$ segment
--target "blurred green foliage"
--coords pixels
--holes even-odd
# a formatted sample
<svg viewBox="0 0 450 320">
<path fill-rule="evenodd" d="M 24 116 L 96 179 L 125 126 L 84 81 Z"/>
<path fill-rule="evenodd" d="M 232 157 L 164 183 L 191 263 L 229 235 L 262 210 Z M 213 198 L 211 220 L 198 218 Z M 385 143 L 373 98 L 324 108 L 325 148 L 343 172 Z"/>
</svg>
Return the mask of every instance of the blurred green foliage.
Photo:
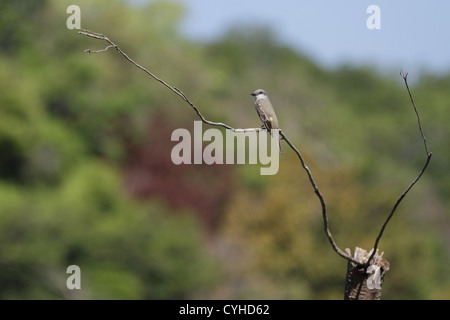
<svg viewBox="0 0 450 320">
<path fill-rule="evenodd" d="M 174 166 L 170 159 L 170 132 L 179 127 L 191 128 L 196 115 L 183 101 L 122 58 L 115 50 L 89 55 L 83 49 L 103 49 L 107 44 L 80 35 L 66 27 L 68 1 L 1 1 L 0 5 L 0 299 L 171 299 L 194 298 L 342 299 L 347 262 L 333 252 L 323 232 L 320 205 L 296 156 L 288 151 L 282 156 L 277 176 L 259 176 L 259 166 Z M 207 118 L 237 127 L 260 126 L 249 93 L 260 87 L 268 90 L 284 132 L 301 150 L 327 202 L 331 230 L 340 248 L 371 248 L 381 226 L 396 199 L 418 173 L 426 158 L 418 131 L 415 115 L 400 77 L 396 74 L 378 74 L 373 68 L 344 66 L 331 72 L 323 70 L 298 53 L 276 41 L 274 34 L 262 26 L 235 28 L 222 38 L 204 45 L 182 39 L 177 30 L 185 9 L 177 3 L 162 1 L 138 6 L 119 1 L 75 1 L 81 7 L 82 27 L 106 34 L 133 59 L 187 94 Z M 450 299 L 448 218 L 450 202 L 450 177 L 447 173 L 450 154 L 448 147 L 449 126 L 450 76 L 422 75 L 412 89 L 434 157 L 424 177 L 404 200 L 382 238 L 380 248 L 391 265 L 382 291 L 385 299 Z M 82 273 L 82 290 L 66 289 L 66 267 L 78 264 Z"/>
</svg>

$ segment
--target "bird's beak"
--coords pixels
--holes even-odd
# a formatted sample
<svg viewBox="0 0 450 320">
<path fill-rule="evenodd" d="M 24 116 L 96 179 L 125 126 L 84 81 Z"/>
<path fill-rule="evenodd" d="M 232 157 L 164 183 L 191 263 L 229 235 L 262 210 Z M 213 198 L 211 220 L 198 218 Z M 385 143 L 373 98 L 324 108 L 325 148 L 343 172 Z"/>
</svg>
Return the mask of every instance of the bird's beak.
<svg viewBox="0 0 450 320">
<path fill-rule="evenodd" d="M 256 96 L 254 95 L 256 94 L 252 93 L 249 95 Z"/>
</svg>

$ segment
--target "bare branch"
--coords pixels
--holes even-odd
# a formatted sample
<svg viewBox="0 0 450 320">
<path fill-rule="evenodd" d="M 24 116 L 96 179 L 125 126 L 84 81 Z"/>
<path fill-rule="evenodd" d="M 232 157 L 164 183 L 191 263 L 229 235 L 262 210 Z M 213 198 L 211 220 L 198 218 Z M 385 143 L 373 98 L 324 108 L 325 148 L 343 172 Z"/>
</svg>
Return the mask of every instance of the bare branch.
<svg viewBox="0 0 450 320">
<path fill-rule="evenodd" d="M 377 250 L 378 245 L 381 238 L 386 227 L 390 220 L 393 216 L 396 210 L 400 203 L 406 195 L 421 177 L 424 172 L 428 166 L 432 156 L 432 152 L 429 152 L 426 139 L 423 133 L 419 114 L 416 107 L 408 84 L 407 79 L 407 72 L 405 75 L 401 70 L 400 74 L 404 80 L 411 102 L 416 114 L 420 133 L 423 140 L 424 145 L 427 158 L 425 163 L 422 169 L 419 174 L 408 187 L 401 195 L 396 202 L 393 207 L 389 215 L 385 221 L 376 239 L 374 246 L 373 251 L 370 257 L 367 261 L 367 265 L 369 265 Z"/>
<path fill-rule="evenodd" d="M 324 226 L 324 230 L 329 241 L 332 247 L 338 255 L 359 265 L 361 263 L 355 259 L 349 254 L 341 250 L 337 245 L 333 238 L 328 226 L 328 222 L 327 209 L 326 204 L 324 198 L 319 189 L 315 181 L 309 168 L 306 164 L 300 152 L 289 140 L 281 130 L 280 134 L 286 142 L 297 155 L 301 162 L 302 166 L 305 170 L 316 195 L 319 199 L 322 209 L 322 214 Z"/>
<path fill-rule="evenodd" d="M 408 84 L 407 79 L 408 73 L 404 74 L 402 70 L 400 73 L 400 74 L 404 80 L 412 105 L 416 114 L 419 128 L 420 133 L 423 140 L 425 149 L 428 158 L 429 155 L 430 157 L 430 153 L 428 149 L 426 138 L 425 138 L 421 124 L 420 117 L 416 107 Z"/>
<path fill-rule="evenodd" d="M 159 82 L 166 87 L 176 94 L 192 107 L 204 123 L 215 126 L 219 126 L 233 131 L 239 130 L 228 125 L 223 123 L 210 121 L 205 118 L 201 113 L 197 107 L 193 104 L 181 90 L 177 88 L 170 85 L 142 66 L 137 63 L 133 60 L 115 44 L 108 38 L 105 35 L 94 32 L 88 30 L 82 29 L 82 31 L 77 32 L 83 35 L 108 42 L 110 45 L 104 49 L 95 51 L 88 49 L 84 52 L 92 53 L 96 53 L 103 52 L 113 47 L 127 60 L 137 67 L 145 72 L 154 79 Z"/>
</svg>

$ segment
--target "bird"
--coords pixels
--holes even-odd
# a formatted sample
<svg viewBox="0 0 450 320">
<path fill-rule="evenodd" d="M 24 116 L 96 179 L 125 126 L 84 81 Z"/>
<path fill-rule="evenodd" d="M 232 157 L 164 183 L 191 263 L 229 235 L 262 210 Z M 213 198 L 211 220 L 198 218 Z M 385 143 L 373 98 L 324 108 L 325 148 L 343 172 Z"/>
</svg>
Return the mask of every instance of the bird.
<svg viewBox="0 0 450 320">
<path fill-rule="evenodd" d="M 267 131 L 273 136 L 275 131 L 279 139 L 279 148 L 280 154 L 282 154 L 281 141 L 278 130 L 271 130 L 274 129 L 279 129 L 279 126 L 277 117 L 267 94 L 265 90 L 261 89 L 256 89 L 251 95 L 255 97 L 255 108 L 258 114 L 258 115 Z"/>
</svg>

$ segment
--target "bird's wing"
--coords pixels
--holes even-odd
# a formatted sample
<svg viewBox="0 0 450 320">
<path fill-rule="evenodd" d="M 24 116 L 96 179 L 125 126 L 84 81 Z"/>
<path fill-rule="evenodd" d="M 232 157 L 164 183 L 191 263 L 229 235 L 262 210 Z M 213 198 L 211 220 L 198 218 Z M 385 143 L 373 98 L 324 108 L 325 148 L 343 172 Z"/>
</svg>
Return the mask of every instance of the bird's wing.
<svg viewBox="0 0 450 320">
<path fill-rule="evenodd" d="M 268 131 L 270 134 L 272 127 L 272 119 L 268 118 L 264 111 L 264 109 L 261 103 L 262 102 L 256 101 L 255 106 L 258 114 L 261 120 Z"/>
</svg>

